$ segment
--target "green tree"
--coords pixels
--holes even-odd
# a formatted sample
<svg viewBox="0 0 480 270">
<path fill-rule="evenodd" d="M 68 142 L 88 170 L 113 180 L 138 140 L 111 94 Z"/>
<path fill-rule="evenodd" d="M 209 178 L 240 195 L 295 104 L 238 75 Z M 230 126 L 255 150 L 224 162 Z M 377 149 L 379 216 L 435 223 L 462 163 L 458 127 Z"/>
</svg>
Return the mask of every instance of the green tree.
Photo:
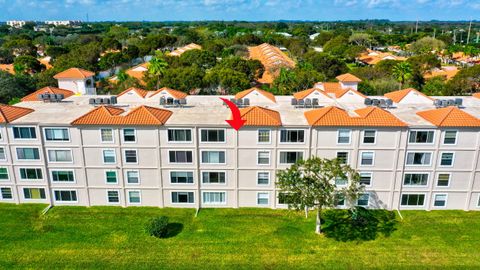
<svg viewBox="0 0 480 270">
<path fill-rule="evenodd" d="M 213 67 L 216 63 L 216 59 L 215 55 L 211 52 L 204 50 L 200 50 L 196 49 L 194 50 L 190 50 L 183 53 L 180 57 L 180 63 L 184 66 L 196 65 L 197 66 L 203 69 L 208 69 Z"/>
<path fill-rule="evenodd" d="M 164 58 L 163 54 L 159 51 L 157 51 L 155 56 L 150 60 L 150 63 L 148 68 L 148 72 L 156 81 L 156 89 L 160 88 L 160 81 L 162 77 L 165 73 L 168 67 L 168 63 L 164 60 Z"/>
<path fill-rule="evenodd" d="M 480 91 L 480 65 L 476 65 L 476 66 L 465 68 L 461 70 L 457 73 L 455 77 L 448 81 L 446 86 L 445 93 L 447 95 L 470 95 L 473 93 Z"/>
<path fill-rule="evenodd" d="M 233 94 L 246 89 L 250 87 L 250 82 L 251 82 L 246 74 L 232 69 L 224 68 L 216 68 L 209 71 L 206 75 L 204 79 L 206 84 L 212 89 L 222 89 L 225 93 Z"/>
<path fill-rule="evenodd" d="M 277 186 L 287 197 L 289 207 L 298 210 L 316 209 L 316 226 L 315 233 L 321 234 L 321 225 L 322 211 L 328 208 L 332 208 L 337 206 L 339 200 L 345 200 L 349 206 L 353 207 L 363 187 L 359 184 L 360 178 L 359 174 L 348 165 L 343 164 L 337 159 L 332 160 L 315 157 L 312 157 L 306 160 L 302 160 L 298 161 L 286 170 L 282 170 L 277 173 Z M 347 187 L 339 189 L 336 185 L 336 181 L 345 180 L 348 182 Z"/>
<path fill-rule="evenodd" d="M 126 62 L 126 60 L 123 54 L 119 52 L 115 52 L 117 53 L 107 53 L 103 55 L 100 59 L 98 63 L 98 65 L 102 70 L 106 70 L 111 69 L 117 66 L 122 63 Z"/>
<path fill-rule="evenodd" d="M 413 73 L 411 65 L 407 62 L 403 62 L 399 63 L 394 67 L 392 71 L 393 75 L 400 84 L 400 88 L 398 89 L 402 89 L 403 85 L 412 77 Z"/>
<path fill-rule="evenodd" d="M 348 39 L 350 43 L 353 43 L 359 46 L 366 47 L 371 47 L 371 46 L 374 41 L 371 35 L 367 33 L 353 33 Z"/>
<path fill-rule="evenodd" d="M 39 62 L 36 58 L 30 55 L 23 55 L 16 57 L 14 61 L 14 67 L 16 72 L 21 73 L 37 73 L 45 69 L 45 66 Z"/>
<path fill-rule="evenodd" d="M 410 49 L 411 50 L 416 53 L 429 53 L 433 51 L 439 51 L 445 47 L 445 43 L 443 41 L 436 39 L 432 37 L 424 37 L 412 43 Z"/>
<path fill-rule="evenodd" d="M 204 85 L 203 79 L 206 73 L 200 68 L 196 66 L 190 66 L 188 67 L 171 68 L 166 70 L 161 81 L 163 86 L 169 87 L 175 89 L 183 91 L 188 92 L 194 89 L 202 88 Z"/>
<path fill-rule="evenodd" d="M 348 68 L 344 61 L 338 58 L 325 53 L 309 52 L 304 55 L 305 60 L 312 65 L 312 66 L 316 71 L 325 75 L 327 80 L 333 79 L 337 76 L 344 73 L 348 72 Z"/>
<path fill-rule="evenodd" d="M 35 89 L 35 85 L 32 77 L 28 75 L 12 75 L 6 72 L 0 71 L 0 103 L 7 104 L 11 100 L 15 98 L 19 98 L 24 96 Z"/>
<path fill-rule="evenodd" d="M 422 90 L 423 93 L 430 96 L 441 96 L 445 95 L 446 89 L 446 85 L 445 80 L 443 77 L 437 76 L 439 77 L 434 77 L 428 80 L 427 81 L 423 87 Z"/>
</svg>

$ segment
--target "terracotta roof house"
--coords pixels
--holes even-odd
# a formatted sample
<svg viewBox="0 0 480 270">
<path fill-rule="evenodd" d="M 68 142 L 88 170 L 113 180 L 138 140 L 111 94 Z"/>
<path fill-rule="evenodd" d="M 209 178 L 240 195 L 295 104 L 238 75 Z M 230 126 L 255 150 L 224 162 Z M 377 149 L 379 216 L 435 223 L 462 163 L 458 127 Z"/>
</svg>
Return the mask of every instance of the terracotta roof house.
<svg viewBox="0 0 480 270">
<path fill-rule="evenodd" d="M 185 52 L 187 51 L 196 49 L 200 50 L 203 48 L 199 45 L 194 43 L 191 43 L 187 45 L 182 47 L 178 48 L 175 50 L 169 53 L 168 55 L 173 56 L 180 56 Z"/>
<path fill-rule="evenodd" d="M 263 43 L 263 44 L 256 46 L 248 48 L 249 54 L 249 58 L 252 59 L 259 60 L 265 68 L 264 72 L 262 76 L 257 82 L 268 84 L 272 83 L 278 75 L 280 68 L 292 68 L 296 65 L 294 61 L 278 48 L 267 43 Z"/>
<path fill-rule="evenodd" d="M 26 96 L 21 99 L 23 101 L 40 101 L 42 100 L 38 99 L 38 95 L 47 93 L 50 94 L 60 94 L 64 95 L 64 98 L 67 98 L 75 94 L 72 91 L 55 87 L 49 87 L 49 86 L 40 89 Z"/>
<path fill-rule="evenodd" d="M 417 116 L 418 115 L 433 124 L 438 127 L 480 127 L 480 119 L 479 119 L 464 111 L 456 107 L 450 106 L 452 107 L 448 107 L 417 112 Z"/>
<path fill-rule="evenodd" d="M 255 102 L 265 102 L 269 103 L 271 102 L 276 103 L 275 95 L 267 91 L 259 89 L 259 88 L 254 87 L 249 89 L 239 92 L 235 95 L 235 99 L 238 99 L 247 98 Z"/>
<path fill-rule="evenodd" d="M 391 92 L 384 94 L 385 97 L 391 99 L 393 102 L 398 103 L 421 103 L 432 104 L 432 103 L 434 99 L 433 99 L 417 90 L 412 88 L 409 88 L 405 89 Z"/>
<path fill-rule="evenodd" d="M 24 116 L 33 112 L 34 110 L 29 108 L 25 108 L 16 106 L 4 105 L 0 105 L 0 123 L 4 124 L 6 123 L 10 123 Z"/>
<path fill-rule="evenodd" d="M 96 73 L 79 68 L 70 68 L 55 75 L 54 78 L 58 80 L 58 84 L 59 88 L 64 89 L 70 90 L 76 94 L 87 95 L 96 95 L 95 81 L 94 77 Z"/>
<path fill-rule="evenodd" d="M 280 114 L 278 111 L 273 110 L 262 107 L 256 106 L 244 108 L 240 108 L 240 114 L 242 119 L 246 120 L 245 126 L 281 126 L 282 124 Z"/>
<path fill-rule="evenodd" d="M 374 65 L 381 61 L 386 60 L 404 61 L 408 58 L 405 57 L 397 56 L 391 53 L 386 52 L 382 52 L 370 50 L 366 50 L 368 51 L 366 52 L 361 53 L 357 59 L 359 61 L 365 64 L 370 65 Z"/>
<path fill-rule="evenodd" d="M 440 69 L 436 68 L 426 72 L 423 76 L 426 80 L 436 77 L 442 77 L 446 80 L 449 80 L 453 78 L 459 71 L 459 69 L 455 66 L 445 66 Z"/>
</svg>

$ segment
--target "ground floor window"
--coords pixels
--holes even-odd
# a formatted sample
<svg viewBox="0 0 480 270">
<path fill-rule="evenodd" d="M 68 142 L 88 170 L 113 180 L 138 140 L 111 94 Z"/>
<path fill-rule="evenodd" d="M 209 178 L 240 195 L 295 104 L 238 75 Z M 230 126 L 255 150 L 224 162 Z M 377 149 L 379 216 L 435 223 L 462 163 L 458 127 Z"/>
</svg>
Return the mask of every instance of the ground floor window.
<svg viewBox="0 0 480 270">
<path fill-rule="evenodd" d="M 260 205 L 268 205 L 269 203 L 269 193 L 267 192 L 261 192 L 257 193 L 257 204 Z"/>
<path fill-rule="evenodd" d="M 107 195 L 108 203 L 119 203 L 119 193 L 118 191 L 110 190 L 108 192 L 107 190 Z"/>
<path fill-rule="evenodd" d="M 4 187 L 0 188 L 0 199 L 5 200 L 9 200 L 13 199 L 12 189 L 8 187 Z"/>
<path fill-rule="evenodd" d="M 226 192 L 204 192 L 203 195 L 203 203 L 206 204 L 225 204 L 226 202 Z"/>
<path fill-rule="evenodd" d="M 137 204 L 141 203 L 141 195 L 140 191 L 128 191 L 128 193 L 129 203 L 133 204 Z"/>
<path fill-rule="evenodd" d="M 444 207 L 446 206 L 447 198 L 447 194 L 435 194 L 434 205 L 436 207 Z"/>
<path fill-rule="evenodd" d="M 171 195 L 172 203 L 194 203 L 194 193 L 192 192 L 172 192 Z"/>
<path fill-rule="evenodd" d="M 45 190 L 42 188 L 24 188 L 23 190 L 25 199 L 46 199 L 46 197 Z"/>
<path fill-rule="evenodd" d="M 64 202 L 76 202 L 77 200 L 77 192 L 74 190 L 55 190 L 54 193 L 55 201 Z"/>
<path fill-rule="evenodd" d="M 371 196 L 367 193 L 362 193 L 364 194 L 360 194 L 357 201 L 357 205 L 360 206 L 368 206 L 369 204 L 369 198 Z"/>
<path fill-rule="evenodd" d="M 345 196 L 342 194 L 336 194 L 335 197 L 335 202 L 337 207 L 341 206 L 345 206 L 346 204 Z"/>
<path fill-rule="evenodd" d="M 401 200 L 401 205 L 404 206 L 424 206 L 425 194 L 403 194 Z"/>
<path fill-rule="evenodd" d="M 292 195 L 287 193 L 279 193 L 278 196 L 278 203 L 281 204 L 287 205 L 291 203 L 292 201 Z"/>
</svg>

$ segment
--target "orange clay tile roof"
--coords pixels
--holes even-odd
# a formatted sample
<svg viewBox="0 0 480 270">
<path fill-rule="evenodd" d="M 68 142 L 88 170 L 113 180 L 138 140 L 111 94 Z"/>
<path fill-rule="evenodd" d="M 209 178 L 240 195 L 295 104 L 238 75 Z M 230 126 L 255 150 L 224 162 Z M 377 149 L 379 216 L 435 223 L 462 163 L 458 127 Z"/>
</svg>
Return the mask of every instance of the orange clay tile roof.
<svg viewBox="0 0 480 270">
<path fill-rule="evenodd" d="M 479 98 L 480 98 L 480 92 L 478 92 L 471 95 L 474 97 Z"/>
<path fill-rule="evenodd" d="M 59 73 L 54 76 L 55 79 L 84 79 L 95 75 L 95 73 L 79 68 L 71 68 Z"/>
<path fill-rule="evenodd" d="M 449 80 L 453 78 L 459 72 L 458 68 L 454 67 L 444 67 L 441 69 L 435 69 L 427 72 L 422 76 L 426 79 L 430 79 L 431 78 L 440 76 L 446 78 L 444 79 Z"/>
<path fill-rule="evenodd" d="M 34 111 L 33 109 L 7 105 L 0 105 L 0 123 L 9 123 L 32 112 Z"/>
<path fill-rule="evenodd" d="M 277 76 L 281 67 L 291 68 L 295 67 L 295 62 L 291 59 L 284 53 L 278 48 L 266 43 L 256 46 L 252 47 L 248 47 L 249 53 L 249 58 L 252 59 L 259 60 L 264 67 L 264 72 L 262 76 L 258 81 L 261 83 L 272 83 Z"/>
<path fill-rule="evenodd" d="M 384 127 L 405 127 L 407 125 L 389 112 L 377 107 L 368 107 L 355 110 L 355 113 L 359 116 L 350 116 L 345 110 L 332 106 L 322 108 L 308 111 L 304 113 L 308 123 L 313 126 L 361 126 Z"/>
<path fill-rule="evenodd" d="M 50 64 L 51 58 L 47 56 L 48 57 L 46 57 L 39 59 L 39 62 L 45 66 L 47 70 L 52 68 L 54 67 Z"/>
<path fill-rule="evenodd" d="M 433 101 L 433 99 L 426 95 L 413 88 L 408 88 L 406 89 L 400 90 L 391 92 L 384 94 L 385 97 L 391 99 L 393 102 L 398 103 L 406 97 L 412 91 L 417 93 Z"/>
<path fill-rule="evenodd" d="M 324 92 L 328 94 L 334 94 L 336 98 L 340 98 L 344 95 L 349 91 L 352 91 L 360 96 L 364 98 L 366 98 L 366 96 L 359 92 L 351 88 L 342 88 L 339 82 L 325 82 L 323 83 L 322 83 L 324 88 Z"/>
<path fill-rule="evenodd" d="M 13 75 L 15 74 L 15 70 L 13 64 L 0 64 L 0 70 L 7 72 Z"/>
<path fill-rule="evenodd" d="M 179 56 L 183 54 L 184 52 L 195 49 L 201 50 L 203 48 L 199 45 L 194 43 L 191 43 L 187 45 L 182 47 L 178 48 L 170 53 L 169 54 L 169 55 L 174 56 Z"/>
<path fill-rule="evenodd" d="M 316 91 L 329 98 L 322 90 L 314 88 L 311 88 L 309 89 L 294 93 L 293 95 L 295 99 L 299 100 L 303 99 L 308 96 L 315 91 Z"/>
<path fill-rule="evenodd" d="M 182 99 L 187 97 L 188 95 L 188 94 L 181 91 L 171 89 L 167 87 L 163 87 L 155 91 L 150 97 L 152 97 L 165 90 L 166 91 L 173 97 L 176 99 Z"/>
<path fill-rule="evenodd" d="M 389 59 L 397 61 L 404 61 L 408 58 L 397 56 L 387 52 L 382 52 L 370 50 L 367 50 L 367 52 L 364 52 L 359 55 L 358 60 L 366 64 L 370 65 L 374 65 L 381 61 Z"/>
<path fill-rule="evenodd" d="M 257 106 L 251 106 L 253 107 L 241 108 L 240 110 L 241 118 L 246 120 L 245 126 L 281 126 L 282 124 L 279 112 L 261 107 Z"/>
<path fill-rule="evenodd" d="M 172 114 L 172 112 L 167 110 L 146 106 L 139 106 L 126 113 L 123 109 L 109 106 L 99 106 L 86 114 L 78 118 L 72 122 L 72 125 L 141 125 L 145 126 L 158 125 L 164 125 Z"/>
<path fill-rule="evenodd" d="M 477 118 L 469 114 L 454 106 L 417 112 L 419 116 L 438 127 L 480 127 L 480 119 Z"/>
<path fill-rule="evenodd" d="M 251 93 L 251 92 L 256 90 L 257 92 L 274 102 L 276 102 L 275 95 L 271 93 L 260 89 L 255 87 L 239 92 L 235 95 L 235 99 L 240 99 L 246 96 Z"/>
<path fill-rule="evenodd" d="M 21 100 L 25 102 L 26 101 L 41 101 L 38 99 L 38 95 L 41 94 L 49 93 L 50 94 L 63 94 L 65 99 L 75 94 L 73 92 L 69 90 L 68 90 L 55 87 L 44 87 L 22 98 Z"/>
<path fill-rule="evenodd" d="M 343 74 L 336 77 L 337 80 L 341 82 L 359 82 L 363 81 L 359 78 L 349 73 L 345 73 L 347 74 Z"/>
<path fill-rule="evenodd" d="M 149 66 L 149 62 L 148 62 L 141 64 L 131 68 L 125 71 L 125 73 L 129 76 L 134 78 L 138 80 L 142 85 L 145 84 L 145 83 L 143 79 L 145 72 L 147 72 Z M 142 68 L 143 68 L 147 69 L 147 70 L 134 70 L 141 67 Z"/>
<path fill-rule="evenodd" d="M 119 97 L 131 91 L 133 91 L 137 93 L 140 97 L 145 98 L 149 91 L 141 89 L 140 88 L 130 87 L 117 95 L 117 97 Z"/>
</svg>

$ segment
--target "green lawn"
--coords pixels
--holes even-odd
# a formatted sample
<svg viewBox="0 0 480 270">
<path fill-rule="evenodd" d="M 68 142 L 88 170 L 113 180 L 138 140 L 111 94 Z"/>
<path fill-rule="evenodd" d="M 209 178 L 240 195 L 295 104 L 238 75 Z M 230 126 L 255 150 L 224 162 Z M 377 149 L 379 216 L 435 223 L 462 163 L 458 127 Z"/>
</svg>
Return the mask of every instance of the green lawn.
<svg viewBox="0 0 480 270">
<path fill-rule="evenodd" d="M 362 243 L 351 242 L 345 243 L 315 235 L 313 217 L 307 220 L 301 214 L 284 210 L 252 209 L 203 209 L 195 219 L 193 209 L 129 208 L 125 209 L 113 207 L 54 207 L 44 218 L 39 215 L 45 205 L 16 205 L 0 204 L 0 269 L 25 268 L 31 269 L 84 268 L 149 269 L 153 268 L 208 269 L 295 269 L 320 268 L 341 269 L 380 268 L 409 269 L 413 268 L 480 269 L 480 212 L 446 211 L 402 211 L 404 219 L 391 237 Z M 166 239 L 157 239 L 146 235 L 142 229 L 147 220 L 156 215 L 168 215 L 172 221 L 184 224 L 183 230 L 176 236 Z"/>
</svg>

